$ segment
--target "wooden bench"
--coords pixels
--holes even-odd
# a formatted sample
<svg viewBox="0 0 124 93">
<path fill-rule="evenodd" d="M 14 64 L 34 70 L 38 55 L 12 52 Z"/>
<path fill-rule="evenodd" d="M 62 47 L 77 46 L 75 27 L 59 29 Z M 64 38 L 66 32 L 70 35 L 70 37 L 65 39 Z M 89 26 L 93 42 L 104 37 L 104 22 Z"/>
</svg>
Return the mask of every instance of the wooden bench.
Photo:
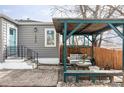
<svg viewBox="0 0 124 93">
<path fill-rule="evenodd" d="M 123 71 L 121 70 L 68 70 L 64 72 L 64 82 L 68 82 L 67 81 L 66 77 L 69 76 L 75 76 L 76 78 L 76 82 L 78 82 L 80 76 L 88 76 L 92 77 L 92 80 L 95 84 L 95 77 L 100 76 L 106 76 L 110 77 L 117 76 L 123 76 Z"/>
</svg>

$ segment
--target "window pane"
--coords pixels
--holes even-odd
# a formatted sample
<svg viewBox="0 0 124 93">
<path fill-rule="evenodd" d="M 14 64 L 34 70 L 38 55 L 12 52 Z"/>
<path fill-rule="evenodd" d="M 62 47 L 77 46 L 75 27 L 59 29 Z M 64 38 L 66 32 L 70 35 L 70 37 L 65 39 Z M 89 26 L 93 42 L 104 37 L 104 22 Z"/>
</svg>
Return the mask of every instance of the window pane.
<svg viewBox="0 0 124 93">
<path fill-rule="evenodd" d="M 14 30 L 10 29 L 10 35 L 13 35 L 13 31 Z"/>
<path fill-rule="evenodd" d="M 52 30 L 48 30 L 47 33 L 47 45 L 54 45 L 54 31 Z"/>
</svg>

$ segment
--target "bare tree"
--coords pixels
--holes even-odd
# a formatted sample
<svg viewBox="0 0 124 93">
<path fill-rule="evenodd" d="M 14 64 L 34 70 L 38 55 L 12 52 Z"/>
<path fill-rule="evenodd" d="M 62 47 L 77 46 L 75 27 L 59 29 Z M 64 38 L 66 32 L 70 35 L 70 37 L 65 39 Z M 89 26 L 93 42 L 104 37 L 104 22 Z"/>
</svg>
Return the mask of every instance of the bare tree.
<svg viewBox="0 0 124 93">
<path fill-rule="evenodd" d="M 100 18 L 98 19 L 103 18 L 118 18 L 122 17 L 120 18 L 124 17 L 124 6 L 122 5 L 77 5 L 73 6 L 53 6 L 53 9 L 52 7 L 51 12 L 52 16 L 57 16 L 55 15 L 59 16 L 58 15 L 61 17 L 73 17 L 88 18 Z M 97 46 L 100 47 L 101 45 L 101 43 L 103 39 L 102 40 L 103 36 L 103 33 L 101 33 L 98 40 L 96 40 Z"/>
</svg>

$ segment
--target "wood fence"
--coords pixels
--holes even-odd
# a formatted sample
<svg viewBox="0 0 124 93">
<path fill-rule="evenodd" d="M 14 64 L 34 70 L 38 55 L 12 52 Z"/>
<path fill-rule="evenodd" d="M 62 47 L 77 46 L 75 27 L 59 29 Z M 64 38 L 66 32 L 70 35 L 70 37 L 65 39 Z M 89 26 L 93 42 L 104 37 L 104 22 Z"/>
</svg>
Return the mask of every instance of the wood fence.
<svg viewBox="0 0 124 93">
<path fill-rule="evenodd" d="M 88 56 L 91 56 L 91 48 L 89 47 L 90 48 L 77 47 L 78 46 L 71 47 L 67 46 L 67 55 L 69 58 L 70 54 L 77 54 L 81 53 L 84 54 L 88 54 Z M 63 46 L 60 46 L 60 59 L 59 57 L 60 63 L 62 63 L 62 52 Z M 67 60 L 67 63 L 69 63 L 69 60 Z"/>
<path fill-rule="evenodd" d="M 108 49 L 104 48 L 94 47 L 94 56 L 96 63 L 97 66 L 105 68 L 103 67 L 108 66 L 112 69 L 122 69 L 122 50 L 112 49 Z M 67 47 L 67 55 L 70 56 L 70 54 L 77 53 L 83 53 L 84 54 L 85 53 L 89 55 L 90 57 L 92 55 L 90 46 L 89 48 L 85 48 L 79 47 L 81 48 L 73 47 L 69 48 L 71 47 Z M 62 45 L 60 48 L 60 62 L 62 62 Z M 69 62 L 68 59 L 67 62 Z"/>
<path fill-rule="evenodd" d="M 94 50 L 94 57 L 96 62 L 96 66 L 97 65 L 100 67 L 105 67 L 107 64 L 110 68 L 115 69 L 122 69 L 122 50 L 118 50 L 112 49 L 101 48 L 95 47 Z"/>
</svg>

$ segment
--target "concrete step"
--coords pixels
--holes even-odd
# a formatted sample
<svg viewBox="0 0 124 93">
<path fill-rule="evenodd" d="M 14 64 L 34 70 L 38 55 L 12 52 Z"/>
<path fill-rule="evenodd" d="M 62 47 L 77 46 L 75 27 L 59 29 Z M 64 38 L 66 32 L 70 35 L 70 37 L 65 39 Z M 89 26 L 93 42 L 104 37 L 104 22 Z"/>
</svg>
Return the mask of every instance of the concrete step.
<svg viewBox="0 0 124 93">
<path fill-rule="evenodd" d="M 10 62 L 14 63 L 12 62 L 20 63 L 18 62 L 23 63 L 24 61 L 24 59 L 20 59 L 16 58 L 17 59 L 6 59 L 5 62 L 8 63 L 12 63 Z"/>
</svg>

